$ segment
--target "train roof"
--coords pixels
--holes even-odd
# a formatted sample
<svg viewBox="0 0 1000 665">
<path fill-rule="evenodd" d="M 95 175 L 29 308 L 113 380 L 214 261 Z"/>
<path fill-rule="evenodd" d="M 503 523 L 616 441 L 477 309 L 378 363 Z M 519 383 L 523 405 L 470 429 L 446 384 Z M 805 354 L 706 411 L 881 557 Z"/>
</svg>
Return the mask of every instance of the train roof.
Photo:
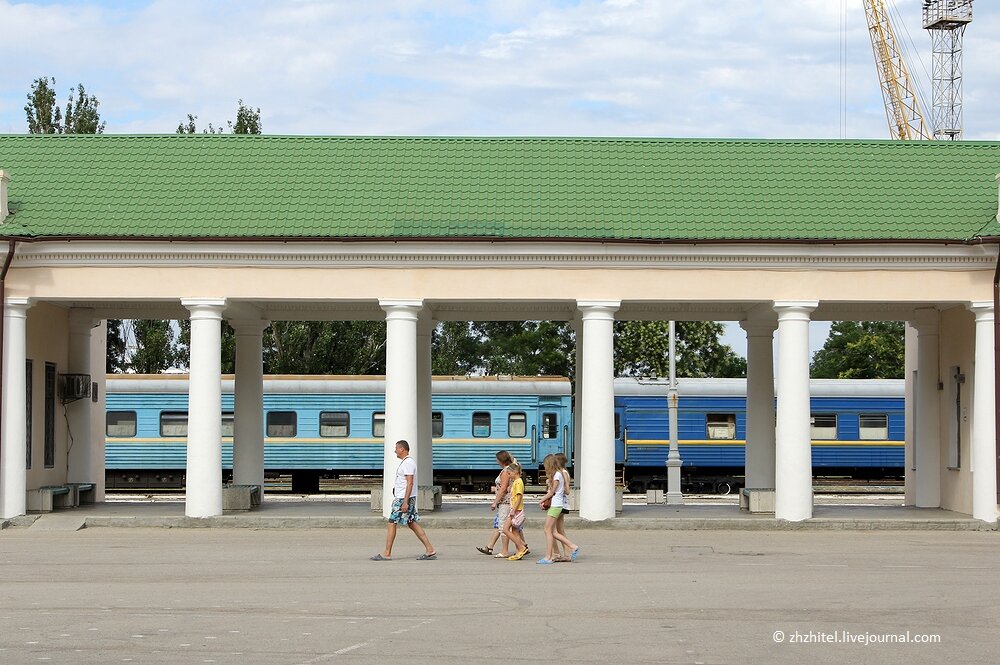
<svg viewBox="0 0 1000 665">
<path fill-rule="evenodd" d="M 433 376 L 432 394 L 474 394 L 519 395 L 523 394 L 560 396 L 572 394 L 569 378 L 544 376 L 528 377 L 500 375 L 496 376 Z M 385 394 L 385 376 L 295 375 L 266 375 L 264 379 L 264 392 L 271 394 Z M 134 375 L 130 374 L 107 374 L 106 393 L 188 393 L 188 374 Z M 222 390 L 225 394 L 234 392 L 234 375 L 223 375 L 222 380 Z"/>
<path fill-rule="evenodd" d="M 903 398 L 905 389 L 905 379 L 810 379 L 810 395 L 814 397 L 870 397 Z M 744 396 L 746 392 L 746 378 L 679 378 L 678 383 L 678 394 L 692 396 Z M 663 378 L 649 378 L 621 377 L 615 379 L 615 394 L 619 396 L 666 396 L 669 382 Z"/>
</svg>

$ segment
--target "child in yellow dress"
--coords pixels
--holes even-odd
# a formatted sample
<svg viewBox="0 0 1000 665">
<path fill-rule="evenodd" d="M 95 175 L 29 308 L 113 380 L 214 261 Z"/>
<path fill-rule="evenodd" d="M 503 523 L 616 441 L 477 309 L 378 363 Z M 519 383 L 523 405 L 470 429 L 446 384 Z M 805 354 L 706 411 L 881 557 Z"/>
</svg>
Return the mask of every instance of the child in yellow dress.
<svg viewBox="0 0 1000 665">
<path fill-rule="evenodd" d="M 524 502 L 524 485 L 521 475 L 521 466 L 515 462 L 507 467 L 507 471 L 512 474 L 513 480 L 511 491 L 511 508 L 510 513 L 503 527 L 504 533 L 517 549 L 516 553 L 507 559 L 515 562 L 524 557 L 529 551 L 523 536 Z"/>
</svg>

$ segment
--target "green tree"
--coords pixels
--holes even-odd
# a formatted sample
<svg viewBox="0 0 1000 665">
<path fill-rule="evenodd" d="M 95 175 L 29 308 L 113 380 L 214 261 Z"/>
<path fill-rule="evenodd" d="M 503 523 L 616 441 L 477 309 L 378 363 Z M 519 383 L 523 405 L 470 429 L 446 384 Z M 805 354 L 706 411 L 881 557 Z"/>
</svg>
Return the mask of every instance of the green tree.
<svg viewBox="0 0 1000 665">
<path fill-rule="evenodd" d="M 176 366 L 178 355 L 178 350 L 175 329 L 171 321 L 163 320 L 131 320 L 128 325 L 135 341 L 135 346 L 128 360 L 127 371 L 141 374 L 156 374 Z"/>
<path fill-rule="evenodd" d="M 822 348 L 814 354 L 811 366 L 811 377 L 816 378 L 877 379 L 904 378 L 904 360 L 905 354 L 904 323 L 899 321 L 871 322 L 838 321 L 832 324 L 830 335 Z"/>
<path fill-rule="evenodd" d="M 88 95 L 82 83 L 70 89 L 70 93 L 64 115 L 57 103 L 55 88 L 56 78 L 40 77 L 33 82 L 31 92 L 27 96 L 28 104 L 24 107 L 30 134 L 102 134 L 107 124 L 101 121 L 98 108 L 99 104 L 96 96 Z"/>
<path fill-rule="evenodd" d="M 724 328 L 720 322 L 678 321 L 675 326 L 676 338 L 676 369 L 678 377 L 746 377 L 746 361 L 719 340 Z M 618 376 L 642 376 L 646 375 L 665 377 L 669 375 L 669 321 L 622 321 L 615 323 L 615 371 Z"/>
<path fill-rule="evenodd" d="M 470 322 L 458 321 L 446 321 L 438 324 L 432 334 L 432 374 L 444 376 L 464 376 L 476 373 L 482 364 L 482 341 Z"/>
<path fill-rule="evenodd" d="M 472 324 L 472 329 L 481 341 L 481 351 L 480 370 L 487 375 L 504 374 L 527 376 L 546 375 L 573 376 L 575 369 L 575 347 L 572 329 L 568 323 L 545 321 L 509 322 L 498 321 L 494 322 L 477 322 Z"/>
<path fill-rule="evenodd" d="M 107 341 L 106 368 L 106 373 L 121 373 L 126 371 L 127 367 L 127 346 L 123 331 L 123 321 L 119 319 L 107 319 L 107 332 L 106 337 Z"/>
<path fill-rule="evenodd" d="M 385 350 L 386 328 L 384 321 L 313 322 L 279 321 L 274 323 L 264 332 L 264 362 L 265 372 L 271 374 L 331 374 L 364 375 L 385 373 Z"/>
<path fill-rule="evenodd" d="M 260 117 L 260 108 L 253 109 L 245 105 L 244 101 L 240 98 L 235 121 L 226 121 L 231 134 L 258 135 L 262 134 L 262 127 Z M 197 127 L 198 116 L 191 114 L 187 114 L 187 121 L 179 124 L 175 133 L 180 134 L 199 134 Z M 225 128 L 221 125 L 216 127 L 210 122 L 207 128 L 201 131 L 205 134 L 225 134 Z"/>
</svg>

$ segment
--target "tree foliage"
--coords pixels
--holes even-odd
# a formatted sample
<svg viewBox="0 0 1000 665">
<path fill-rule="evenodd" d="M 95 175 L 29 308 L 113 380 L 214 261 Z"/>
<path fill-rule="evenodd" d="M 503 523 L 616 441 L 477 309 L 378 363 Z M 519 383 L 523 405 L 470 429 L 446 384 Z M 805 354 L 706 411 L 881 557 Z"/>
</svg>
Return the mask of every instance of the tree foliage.
<svg viewBox="0 0 1000 665">
<path fill-rule="evenodd" d="M 227 121 L 226 125 L 232 134 L 258 135 L 263 133 L 260 117 L 260 108 L 253 109 L 245 105 L 244 101 L 240 98 L 235 121 Z M 197 126 L 198 115 L 187 114 L 187 120 L 179 124 L 176 130 L 177 134 L 198 134 Z M 217 127 L 211 123 L 200 133 L 207 134 L 226 134 L 225 128 L 221 125 Z"/>
<path fill-rule="evenodd" d="M 28 103 L 24 108 L 26 115 L 29 133 L 36 134 L 102 134 L 107 124 L 100 120 L 99 103 L 95 95 L 88 95 L 82 82 L 71 89 L 64 114 L 59 107 L 55 90 L 56 78 L 40 77 L 33 82 L 31 92 L 27 96 Z"/>
<path fill-rule="evenodd" d="M 355 375 L 384 374 L 386 359 L 385 350 L 386 326 L 384 321 L 312 322 L 280 322 L 275 322 L 265 331 L 264 346 L 264 370 L 270 374 L 340 374 Z"/>
<path fill-rule="evenodd" d="M 177 365 L 179 351 L 176 332 L 170 321 L 158 320 L 131 320 L 126 327 L 131 330 L 135 345 L 128 359 L 126 368 L 129 372 L 141 374 L 158 374 Z"/>
<path fill-rule="evenodd" d="M 830 335 L 824 345 L 813 357 L 811 372 L 812 378 L 871 379 L 904 378 L 904 358 L 905 354 L 904 323 L 899 321 L 883 322 L 867 322 L 840 321 L 832 323 Z"/>
<path fill-rule="evenodd" d="M 703 322 L 679 321 L 675 327 L 677 356 L 675 360 L 677 377 L 746 377 L 746 360 L 737 355 L 729 346 L 721 343 L 719 339 L 724 329 L 721 323 L 707 321 Z M 615 323 L 615 373 L 620 376 L 654 376 L 665 377 L 669 375 L 669 321 L 623 321 Z"/>
</svg>

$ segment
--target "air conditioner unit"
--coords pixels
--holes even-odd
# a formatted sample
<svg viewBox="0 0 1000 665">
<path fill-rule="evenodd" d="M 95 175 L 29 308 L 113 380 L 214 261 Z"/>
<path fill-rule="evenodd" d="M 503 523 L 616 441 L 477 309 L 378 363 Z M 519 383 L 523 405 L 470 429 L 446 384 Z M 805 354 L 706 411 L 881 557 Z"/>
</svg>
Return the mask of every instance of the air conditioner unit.
<svg viewBox="0 0 1000 665">
<path fill-rule="evenodd" d="M 90 397 L 91 395 L 92 383 L 91 376 L 87 374 L 62 374 L 60 377 L 60 390 L 62 403 L 66 403 Z"/>
</svg>

